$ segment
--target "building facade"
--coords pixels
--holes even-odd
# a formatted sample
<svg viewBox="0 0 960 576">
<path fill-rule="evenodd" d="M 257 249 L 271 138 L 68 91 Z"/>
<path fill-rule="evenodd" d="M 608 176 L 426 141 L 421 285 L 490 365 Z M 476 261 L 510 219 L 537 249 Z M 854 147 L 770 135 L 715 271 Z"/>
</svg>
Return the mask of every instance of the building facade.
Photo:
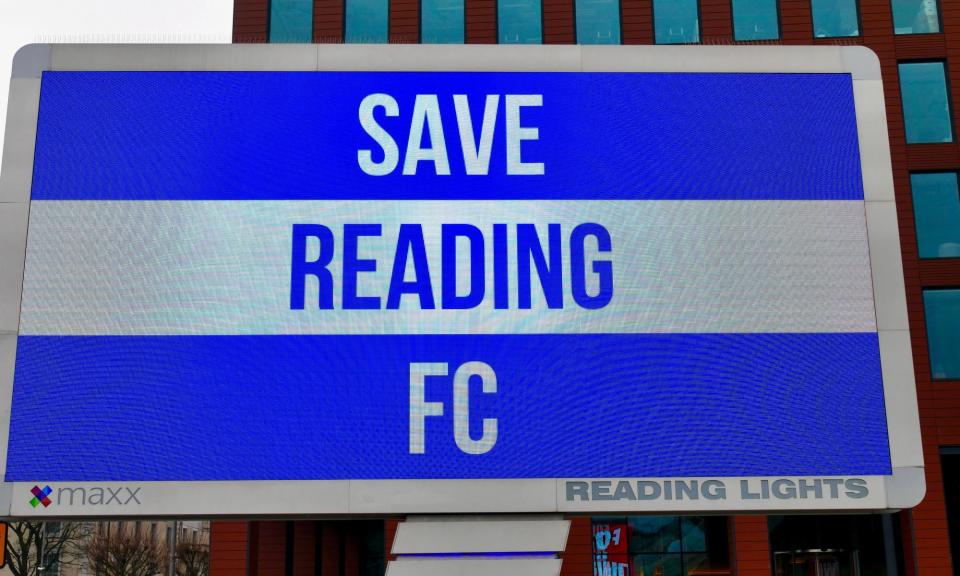
<svg viewBox="0 0 960 576">
<path fill-rule="evenodd" d="M 574 518 L 563 560 L 563 575 L 632 574 L 647 576 L 734 574 L 741 576 L 819 574 L 938 576 L 960 574 L 960 256 L 960 150 L 955 113 L 960 101 L 960 2 L 950 0 L 701 0 L 235 0 L 233 42 L 397 43 L 704 44 L 865 45 L 878 54 L 882 67 L 926 470 L 927 497 L 914 509 L 887 516 L 721 517 L 664 517 Z M 213 522 L 211 540 L 211 566 L 213 575 L 381 574 L 398 519 L 357 522 Z"/>
</svg>

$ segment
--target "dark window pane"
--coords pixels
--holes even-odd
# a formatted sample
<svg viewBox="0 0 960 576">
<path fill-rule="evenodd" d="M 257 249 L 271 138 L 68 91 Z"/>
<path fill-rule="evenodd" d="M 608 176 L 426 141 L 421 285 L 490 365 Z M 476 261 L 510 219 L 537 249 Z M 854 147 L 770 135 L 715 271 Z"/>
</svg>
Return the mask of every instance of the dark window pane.
<svg viewBox="0 0 960 576">
<path fill-rule="evenodd" d="M 671 516 L 647 516 L 643 517 L 629 517 L 630 528 L 630 553 L 662 553 L 667 552 L 680 553 L 680 526 L 679 517 Z"/>
<path fill-rule="evenodd" d="M 577 41 L 581 44 L 620 44 L 620 23 L 619 0 L 576 0 L 576 13 Z"/>
<path fill-rule="evenodd" d="M 422 0 L 422 43 L 464 43 L 464 0 Z"/>
<path fill-rule="evenodd" d="M 538 44 L 542 42 L 541 0 L 499 0 L 498 5 L 499 44 Z"/>
<path fill-rule="evenodd" d="M 914 206 L 919 254 L 921 258 L 960 257 L 960 194 L 958 190 L 957 174 L 953 172 L 947 173 L 911 174 L 911 184 Z"/>
<path fill-rule="evenodd" d="M 388 39 L 388 0 L 346 0 L 345 41 L 349 43 L 386 43 Z"/>
<path fill-rule="evenodd" d="M 779 39 L 779 34 L 778 16 L 776 0 L 733 0 L 734 39 L 739 41 Z"/>
<path fill-rule="evenodd" d="M 308 43 L 312 41 L 313 18 L 313 0 L 271 0 L 270 7 L 270 18 L 269 41 L 273 43 Z"/>
<path fill-rule="evenodd" d="M 892 0 L 895 34 L 903 34 L 935 33 L 940 31 L 940 27 L 938 11 L 937 0 Z"/>
<path fill-rule="evenodd" d="M 927 290 L 923 292 L 931 368 L 934 379 L 960 379 L 960 290 L 955 289 L 947 290 Z"/>
<path fill-rule="evenodd" d="M 696 0 L 654 0 L 653 5 L 655 36 L 655 44 L 695 43 L 700 41 L 698 5 Z"/>
<path fill-rule="evenodd" d="M 642 554 L 633 557 L 633 566 L 634 574 L 654 575 L 661 576 L 685 576 L 682 563 L 681 554 L 653 555 Z"/>
<path fill-rule="evenodd" d="M 856 36 L 860 35 L 856 0 L 811 0 L 811 5 L 815 37 L 843 37 Z"/>
<path fill-rule="evenodd" d="M 684 553 L 693 552 L 705 552 L 707 549 L 707 539 L 705 531 L 707 521 L 705 517 L 682 517 L 682 541 Z"/>
<path fill-rule="evenodd" d="M 922 63 L 902 63 L 898 66 L 900 78 L 901 91 L 907 143 L 930 143 L 951 142 L 953 138 L 944 67 L 943 62 L 924 62 Z"/>
<path fill-rule="evenodd" d="M 890 574 L 887 569 L 882 515 L 826 515 L 818 514 L 806 516 L 768 516 L 771 551 L 774 557 L 775 570 L 772 574 L 836 574 L 842 576 L 857 574 L 861 576 L 877 576 Z M 894 543 L 893 553 L 898 554 L 898 547 Z"/>
</svg>

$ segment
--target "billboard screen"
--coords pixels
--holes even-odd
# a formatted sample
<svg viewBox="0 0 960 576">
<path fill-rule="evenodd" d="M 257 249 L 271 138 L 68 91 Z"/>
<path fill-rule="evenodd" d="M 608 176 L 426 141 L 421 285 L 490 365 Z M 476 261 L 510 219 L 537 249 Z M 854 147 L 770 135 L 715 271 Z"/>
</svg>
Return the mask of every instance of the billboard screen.
<svg viewBox="0 0 960 576">
<path fill-rule="evenodd" d="M 315 495 L 302 513 L 429 511 L 448 503 L 454 511 L 539 511 L 552 500 L 557 510 L 888 509 L 886 486 L 896 471 L 885 387 L 913 385 L 887 381 L 871 242 L 855 75 L 847 72 L 621 71 L 447 71 L 107 70 L 92 68 L 43 71 L 40 87 L 5 469 L 14 514 L 147 514 L 164 503 L 170 513 L 203 513 L 185 502 L 222 489 L 244 504 L 206 513 L 291 513 L 270 499 L 287 489 Z"/>
</svg>

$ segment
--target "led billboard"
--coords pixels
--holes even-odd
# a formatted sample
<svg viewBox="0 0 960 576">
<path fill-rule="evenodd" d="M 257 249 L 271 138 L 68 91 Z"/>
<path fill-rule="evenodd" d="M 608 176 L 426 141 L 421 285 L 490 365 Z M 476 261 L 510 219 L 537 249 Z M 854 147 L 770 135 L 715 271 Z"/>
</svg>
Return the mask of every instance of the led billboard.
<svg viewBox="0 0 960 576">
<path fill-rule="evenodd" d="M 10 249 L 2 257 L 12 286 L 3 380 L 9 427 L 4 462 L 12 515 L 301 514 L 468 512 L 886 509 L 912 505 L 923 493 L 919 436 L 879 68 L 862 48 L 573 48 L 546 63 L 544 48 L 334 47 L 32 47 L 23 50 L 15 69 L 3 176 Z"/>
</svg>

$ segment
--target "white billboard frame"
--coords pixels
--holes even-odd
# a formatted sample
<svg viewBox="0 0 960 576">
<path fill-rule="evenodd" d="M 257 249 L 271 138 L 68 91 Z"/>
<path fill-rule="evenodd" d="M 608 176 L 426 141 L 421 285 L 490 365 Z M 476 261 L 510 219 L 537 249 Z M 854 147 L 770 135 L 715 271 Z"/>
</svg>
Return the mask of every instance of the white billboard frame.
<svg viewBox="0 0 960 576">
<path fill-rule="evenodd" d="M 13 62 L 0 186 L 0 475 L 5 469 L 41 79 L 43 71 L 400 71 L 810 73 L 844 73 L 852 76 L 865 199 L 866 218 L 893 475 L 856 477 L 869 491 L 864 497 L 751 498 L 764 478 L 716 477 L 728 489 L 724 499 L 642 500 L 605 499 L 621 481 L 704 481 L 712 479 L 529 479 L 145 482 L 50 482 L 58 499 L 56 506 L 29 506 L 31 488 L 46 481 L 0 483 L 0 516 L 25 518 L 88 517 L 140 517 L 324 516 L 465 513 L 679 513 L 855 511 L 886 511 L 914 507 L 925 495 L 924 469 L 886 117 L 879 61 L 871 50 L 858 46 L 567 46 L 291 45 L 30 45 L 20 49 Z M 830 478 L 768 477 L 768 486 L 797 487 Z M 579 499 L 584 483 L 602 498 Z M 744 493 L 740 482 L 752 483 Z"/>
</svg>

